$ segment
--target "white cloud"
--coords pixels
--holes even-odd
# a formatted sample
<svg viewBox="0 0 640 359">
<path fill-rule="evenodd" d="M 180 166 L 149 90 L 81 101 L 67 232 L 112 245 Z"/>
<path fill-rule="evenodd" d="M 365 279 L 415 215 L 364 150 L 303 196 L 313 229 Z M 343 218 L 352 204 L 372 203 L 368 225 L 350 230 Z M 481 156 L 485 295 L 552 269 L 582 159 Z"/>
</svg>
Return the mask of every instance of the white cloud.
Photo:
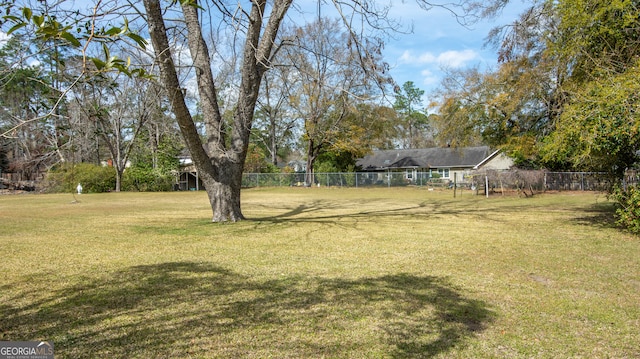
<svg viewBox="0 0 640 359">
<path fill-rule="evenodd" d="M 426 69 L 421 71 L 422 81 L 422 85 L 425 85 L 430 86 L 435 84 L 439 82 L 440 78 L 431 71 Z"/>
<path fill-rule="evenodd" d="M 407 50 L 402 53 L 402 54 L 398 60 L 398 63 L 403 64 L 414 64 L 419 62 L 417 57 L 411 52 L 411 51 Z"/>
<path fill-rule="evenodd" d="M 401 55 L 398 62 L 402 64 L 415 64 L 413 65 L 436 64 L 443 67 L 459 68 L 463 67 L 473 60 L 479 59 L 479 54 L 473 50 L 468 49 L 463 51 L 452 50 L 446 51 L 436 55 L 430 52 L 427 52 L 417 55 L 408 50 Z"/>
<path fill-rule="evenodd" d="M 433 72 L 427 69 L 426 69 L 422 71 L 421 70 L 421 75 L 426 77 L 431 76 L 433 76 Z"/>
<path fill-rule="evenodd" d="M 478 52 L 468 49 L 468 50 L 458 51 L 448 51 L 441 53 L 438 57 L 438 63 L 443 66 L 448 67 L 458 68 L 463 67 L 469 62 L 479 58 Z"/>
</svg>

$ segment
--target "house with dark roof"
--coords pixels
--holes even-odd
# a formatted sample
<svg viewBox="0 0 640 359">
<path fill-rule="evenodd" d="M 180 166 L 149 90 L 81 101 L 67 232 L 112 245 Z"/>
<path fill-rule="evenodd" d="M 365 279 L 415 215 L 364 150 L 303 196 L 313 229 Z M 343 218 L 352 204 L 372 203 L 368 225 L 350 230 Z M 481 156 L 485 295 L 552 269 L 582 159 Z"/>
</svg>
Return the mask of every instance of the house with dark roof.
<svg viewBox="0 0 640 359">
<path fill-rule="evenodd" d="M 435 177 L 450 181 L 464 182 L 465 177 L 474 171 L 483 170 L 506 170 L 513 166 L 513 160 L 505 155 L 499 150 L 491 150 L 487 145 L 477 147 L 453 148 L 439 148 L 378 150 L 358 160 L 356 164 L 365 172 L 377 173 L 382 174 L 386 172 L 404 172 L 404 177 L 407 182 L 415 182 L 418 176 L 427 176 L 431 179 Z"/>
</svg>

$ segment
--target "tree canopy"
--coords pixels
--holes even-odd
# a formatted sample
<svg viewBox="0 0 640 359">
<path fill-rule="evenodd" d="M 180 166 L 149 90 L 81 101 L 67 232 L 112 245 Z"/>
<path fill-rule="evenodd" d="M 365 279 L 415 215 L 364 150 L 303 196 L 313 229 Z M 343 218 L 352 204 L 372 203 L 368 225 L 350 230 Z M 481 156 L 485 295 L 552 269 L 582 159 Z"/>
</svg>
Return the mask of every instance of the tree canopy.
<svg viewBox="0 0 640 359">
<path fill-rule="evenodd" d="M 142 5 L 126 1 L 97 2 L 72 8 L 65 2 L 32 2 L 26 1 L 2 2 L 3 17 L 2 28 L 10 35 L 26 34 L 42 40 L 43 48 L 52 49 L 56 71 L 62 71 L 69 63 L 56 55 L 68 50 L 76 65 L 76 75 L 55 86 L 59 94 L 57 102 L 49 106 L 51 110 L 28 120 L 23 118 L 15 126 L 3 127 L 5 137 L 16 128 L 41 119 L 55 127 L 60 115 L 69 120 L 69 115 L 62 110 L 78 82 L 113 71 L 132 77 L 151 77 L 159 80 L 174 118 L 207 191 L 213 214 L 213 221 L 237 221 L 244 218 L 240 206 L 241 178 L 251 141 L 255 115 L 265 74 L 280 65 L 278 55 L 293 46 L 304 48 L 307 44 L 281 34 L 286 23 L 296 18 L 294 12 L 301 10 L 293 0 L 260 0 L 232 3 L 190 0 L 176 1 L 145 0 Z M 351 66 L 343 69 L 346 81 L 365 80 L 381 84 L 385 78 L 385 66 L 381 66 L 380 51 L 387 33 L 395 31 L 399 23 L 388 15 L 393 2 L 365 1 L 333 1 L 342 38 Z M 363 110 L 349 104 L 354 99 L 363 98 L 362 93 L 344 83 L 332 83 L 343 88 L 331 100 L 335 106 L 321 108 L 324 113 L 316 114 L 309 112 L 307 118 L 338 119 L 357 135 L 357 121 L 349 121 L 349 114 Z M 447 8 L 461 24 L 497 11 L 506 1 L 500 0 L 490 2 L 470 0 L 438 3 L 415 0 L 423 9 L 428 10 L 435 6 Z M 303 84 L 310 90 L 323 79 L 318 77 Z M 333 63 L 340 63 L 338 54 L 328 53 Z M 343 148 L 345 141 L 338 139 L 330 142 Z M 314 99 L 318 93 L 308 90 L 307 99 Z M 197 99 L 197 111 L 190 101 L 191 95 Z M 335 126 L 328 126 L 323 131 L 336 131 Z M 317 53 L 316 49 L 308 48 L 309 53 Z"/>
<path fill-rule="evenodd" d="M 401 141 L 402 147 L 407 149 L 427 147 L 427 132 L 429 128 L 428 117 L 425 112 L 425 107 L 422 103 L 422 97 L 425 91 L 419 88 L 411 81 L 407 81 L 396 91 L 394 107 L 397 112 L 399 119 L 397 132 L 402 135 Z"/>
<path fill-rule="evenodd" d="M 519 20 L 508 26 L 495 29 L 490 35 L 489 42 L 497 46 L 500 62 L 498 68 L 483 73 L 476 70 L 463 73 L 452 73 L 443 83 L 440 90 L 438 125 L 441 136 L 449 137 L 452 142 L 464 143 L 478 136 L 491 145 L 504 148 L 523 165 L 545 167 L 554 169 L 604 171 L 619 177 L 624 170 L 636 163 L 639 146 L 636 137 L 639 122 L 636 97 L 638 78 L 640 10 L 636 1 L 565 0 L 538 2 L 522 14 Z"/>
</svg>

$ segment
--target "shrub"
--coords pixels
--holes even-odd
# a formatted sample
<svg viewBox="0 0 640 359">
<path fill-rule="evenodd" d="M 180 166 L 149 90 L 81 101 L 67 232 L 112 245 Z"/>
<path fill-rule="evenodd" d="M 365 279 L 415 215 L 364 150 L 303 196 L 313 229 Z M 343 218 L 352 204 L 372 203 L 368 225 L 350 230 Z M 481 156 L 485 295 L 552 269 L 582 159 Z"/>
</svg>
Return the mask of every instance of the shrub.
<svg viewBox="0 0 640 359">
<path fill-rule="evenodd" d="M 628 186 L 626 190 L 619 187 L 616 187 L 613 191 L 611 197 L 616 203 L 616 211 L 617 223 L 625 227 L 631 232 L 635 234 L 640 234 L 640 188 L 637 186 Z"/>
<path fill-rule="evenodd" d="M 122 189 L 126 191 L 138 191 L 142 192 L 149 191 L 171 191 L 176 177 L 169 172 L 157 169 L 133 166 L 124 172 Z"/>
<path fill-rule="evenodd" d="M 46 177 L 44 189 L 49 192 L 75 192 L 78 183 L 82 184 L 84 193 L 98 193 L 111 191 L 115 188 L 116 178 L 116 170 L 112 167 L 105 167 L 88 163 L 79 163 L 77 164 L 64 164 L 54 168 L 49 171 Z"/>
</svg>

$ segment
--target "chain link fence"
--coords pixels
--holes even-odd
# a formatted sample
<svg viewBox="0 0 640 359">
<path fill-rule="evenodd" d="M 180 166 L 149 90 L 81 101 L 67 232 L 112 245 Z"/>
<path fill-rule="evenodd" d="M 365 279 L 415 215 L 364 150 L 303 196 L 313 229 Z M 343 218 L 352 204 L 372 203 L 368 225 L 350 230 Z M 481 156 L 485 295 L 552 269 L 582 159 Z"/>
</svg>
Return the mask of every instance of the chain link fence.
<svg viewBox="0 0 640 359">
<path fill-rule="evenodd" d="M 636 186 L 640 184 L 640 171 L 636 170 L 627 170 L 625 174 L 623 184 L 625 186 L 630 185 L 634 185 Z"/>
<path fill-rule="evenodd" d="M 550 190 L 557 191 L 607 191 L 613 184 L 611 178 L 606 173 L 594 172 L 552 172 L 540 170 L 520 170 L 498 171 L 493 170 L 477 171 L 462 171 L 455 173 L 452 169 L 450 178 L 443 178 L 434 173 L 413 171 L 326 173 L 315 173 L 312 183 L 305 183 L 305 173 L 247 173 L 243 175 L 243 187 L 284 187 L 288 186 L 327 187 L 383 187 L 424 186 L 432 188 L 457 188 L 468 189 L 481 193 L 489 193 L 513 191 L 520 191 L 533 193 Z M 640 176 L 637 171 L 628 171 L 625 177 L 625 184 L 637 184 Z"/>
<path fill-rule="evenodd" d="M 344 172 L 340 173 L 314 173 L 312 183 L 306 183 L 306 173 L 245 173 L 243 176 L 243 187 L 300 186 L 359 187 L 383 187 L 415 185 L 425 185 L 429 180 L 429 172 L 418 173 L 415 179 L 407 179 L 405 172 L 390 172 L 380 173 L 358 172 Z"/>
<path fill-rule="evenodd" d="M 536 192 L 549 190 L 558 191 L 607 191 L 613 184 L 611 178 L 606 173 L 594 172 L 551 172 L 539 170 L 511 170 L 509 171 L 486 171 L 474 174 L 474 178 L 483 179 L 489 183 L 491 190 L 504 189 Z"/>
</svg>

